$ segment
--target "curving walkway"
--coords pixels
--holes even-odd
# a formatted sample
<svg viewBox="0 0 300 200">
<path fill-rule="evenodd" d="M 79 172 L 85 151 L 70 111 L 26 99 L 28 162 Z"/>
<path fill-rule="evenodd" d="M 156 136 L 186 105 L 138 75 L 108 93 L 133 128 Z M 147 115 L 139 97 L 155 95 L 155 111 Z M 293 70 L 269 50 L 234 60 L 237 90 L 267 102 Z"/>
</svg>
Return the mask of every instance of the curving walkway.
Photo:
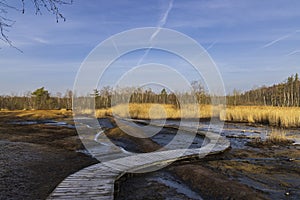
<svg viewBox="0 0 300 200">
<path fill-rule="evenodd" d="M 132 154 L 123 150 L 103 145 L 103 148 L 96 148 L 92 150 L 92 154 L 98 156 L 110 156 L 117 159 L 93 165 L 83 169 L 71 175 L 61 182 L 48 198 L 49 199 L 113 199 L 114 191 L 114 182 L 127 172 L 141 172 L 145 169 L 151 170 L 151 168 L 155 169 L 159 166 L 162 166 L 180 159 L 183 159 L 191 157 L 203 157 L 206 155 L 216 154 L 224 151 L 230 147 L 230 142 L 216 133 L 207 132 L 204 139 L 209 141 L 204 147 L 197 149 L 187 149 L 189 150 L 182 149 L 168 150 L 157 152 L 134 154 Z M 131 122 L 126 122 L 129 127 Z M 182 131 L 188 131 L 187 129 Z M 203 135 L 203 133 L 198 133 Z"/>
</svg>

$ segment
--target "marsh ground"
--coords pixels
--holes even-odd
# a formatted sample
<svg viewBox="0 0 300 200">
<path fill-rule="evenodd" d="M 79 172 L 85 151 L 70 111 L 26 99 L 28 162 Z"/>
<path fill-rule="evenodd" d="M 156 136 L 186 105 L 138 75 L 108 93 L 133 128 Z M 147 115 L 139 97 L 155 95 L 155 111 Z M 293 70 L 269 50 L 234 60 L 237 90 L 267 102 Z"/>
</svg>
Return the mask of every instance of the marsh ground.
<svg viewBox="0 0 300 200">
<path fill-rule="evenodd" d="M 300 150 L 299 146 L 284 142 L 275 143 L 260 143 L 256 142 L 259 136 L 266 130 L 273 130 L 266 126 L 253 127 L 253 125 L 229 123 L 224 126 L 222 134 L 227 137 L 231 142 L 232 148 L 221 154 L 210 156 L 200 159 L 190 159 L 176 162 L 162 170 L 145 174 L 129 174 L 118 181 L 116 195 L 117 199 L 164 199 L 171 196 L 175 199 L 199 199 L 199 196 L 204 199 L 298 199 L 300 196 Z M 176 121 L 167 121 L 169 126 L 164 128 L 164 131 L 169 128 L 169 133 L 175 132 L 170 127 L 170 123 L 176 125 Z M 296 129 L 286 131 L 296 137 L 298 133 Z M 206 130 L 206 125 L 203 121 L 201 129 Z"/>
<path fill-rule="evenodd" d="M 265 149 L 265 152 L 248 150 L 236 150 L 232 149 L 220 155 L 213 156 L 209 156 L 204 159 L 187 160 L 176 162 L 166 168 L 159 171 L 145 174 L 138 174 L 128 175 L 119 180 L 119 190 L 116 195 L 118 199 L 164 199 L 170 195 L 175 199 L 200 199 L 194 194 L 198 194 L 202 199 L 298 199 L 300 195 L 299 191 L 300 187 L 300 172 L 299 161 L 291 161 L 288 159 L 291 155 L 299 157 L 299 150 L 295 149 L 287 149 L 280 147 L 273 149 Z"/>
<path fill-rule="evenodd" d="M 233 145 L 233 148 L 220 155 L 209 156 L 204 159 L 191 159 L 176 162 L 166 168 L 155 172 L 144 174 L 125 175 L 116 184 L 116 199 L 165 199 L 169 197 L 177 199 L 298 199 L 300 195 L 300 161 L 300 151 L 299 146 L 290 145 L 248 146 L 238 138 L 230 138 L 231 142 L 238 141 L 239 145 Z M 67 176 L 87 166 L 99 161 L 76 151 L 84 149 L 75 129 L 68 126 L 57 126 L 44 120 L 51 120 L 67 122 L 67 124 L 72 125 L 72 113 L 65 111 L 21 111 L 17 112 L 0 112 L 0 199 L 45 199 L 55 187 L 59 183 Z M 111 135 L 117 142 L 118 130 L 112 130 Z M 28 124 L 14 123 L 28 121 Z M 39 123 L 30 123 L 34 121 Z"/>
<path fill-rule="evenodd" d="M 67 176 L 89 165 L 96 163 L 96 160 L 76 151 L 83 148 L 81 143 L 74 129 L 43 124 L 33 124 L 29 125 L 13 124 L 10 122 L 15 122 L 31 120 L 43 120 L 50 119 L 71 121 L 70 114 L 53 113 L 49 112 L 43 116 L 41 113 L 25 112 L 0 112 L 0 199 L 45 199 L 54 188 Z"/>
</svg>

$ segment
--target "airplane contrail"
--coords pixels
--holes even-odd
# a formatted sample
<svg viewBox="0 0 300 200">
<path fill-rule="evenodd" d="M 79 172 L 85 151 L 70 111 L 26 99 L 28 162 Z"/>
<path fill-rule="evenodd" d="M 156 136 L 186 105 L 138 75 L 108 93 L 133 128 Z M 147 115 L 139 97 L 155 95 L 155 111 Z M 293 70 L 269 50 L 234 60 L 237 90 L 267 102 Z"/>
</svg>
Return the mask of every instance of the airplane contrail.
<svg viewBox="0 0 300 200">
<path fill-rule="evenodd" d="M 113 39 L 112 37 L 111 39 L 112 43 L 118 55 L 120 55 L 120 52 L 114 40 Z"/>
<path fill-rule="evenodd" d="M 300 32 L 300 30 L 295 30 L 295 31 L 291 33 L 280 37 L 262 46 L 261 48 L 266 48 L 271 46 L 277 43 L 278 42 L 279 42 L 292 36 L 295 34 Z"/>
<path fill-rule="evenodd" d="M 152 41 L 159 32 L 162 26 L 163 27 L 165 25 L 168 17 L 169 13 L 171 10 L 173 6 L 173 0 L 171 0 L 169 3 L 169 5 L 167 9 L 163 15 L 163 16 L 159 22 L 157 26 L 157 28 L 158 28 L 156 32 L 152 35 L 150 40 Z"/>
<path fill-rule="evenodd" d="M 160 19 L 158 24 L 157 25 L 157 30 L 151 35 L 149 43 L 150 41 L 150 44 L 157 35 L 160 31 L 162 27 L 166 24 L 168 16 L 173 7 L 173 4 L 174 0 L 170 0 L 167 10 L 163 13 L 162 18 Z M 138 65 L 140 65 L 145 58 L 148 54 L 152 47 L 148 48 L 137 64 Z"/>
<path fill-rule="evenodd" d="M 218 41 L 216 39 L 214 42 L 209 45 L 206 49 L 206 51 L 212 48 Z"/>
<path fill-rule="evenodd" d="M 288 34 L 278 38 L 268 43 L 263 46 L 262 47 L 262 48 L 266 48 L 271 46 L 282 40 L 283 40 L 292 36 L 294 33 L 290 34 Z"/>
<path fill-rule="evenodd" d="M 299 54 L 300 52 L 300 50 L 295 50 L 291 52 L 286 55 L 286 56 L 290 56 L 295 54 Z"/>
</svg>

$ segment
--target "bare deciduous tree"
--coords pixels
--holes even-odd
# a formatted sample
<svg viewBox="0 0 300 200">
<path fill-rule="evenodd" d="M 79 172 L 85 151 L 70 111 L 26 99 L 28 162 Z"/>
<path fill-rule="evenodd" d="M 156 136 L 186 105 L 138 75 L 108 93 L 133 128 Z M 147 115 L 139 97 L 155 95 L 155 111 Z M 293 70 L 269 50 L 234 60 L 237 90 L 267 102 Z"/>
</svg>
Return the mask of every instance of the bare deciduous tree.
<svg viewBox="0 0 300 200">
<path fill-rule="evenodd" d="M 13 10 L 24 14 L 25 12 L 26 4 L 29 3 L 33 4 L 33 5 L 35 9 L 35 13 L 36 15 L 41 14 L 43 10 L 47 10 L 46 11 L 51 13 L 51 14 L 55 15 L 57 23 L 60 20 L 66 21 L 65 17 L 61 13 L 59 8 L 63 5 L 69 5 L 73 3 L 73 0 L 18 0 L 20 1 L 20 5 L 15 5 L 10 1 L 4 0 L 0 0 L 0 40 L 1 40 L 11 46 L 14 47 L 11 40 L 8 37 L 7 32 L 13 25 L 15 21 L 7 16 L 10 10 Z"/>
</svg>

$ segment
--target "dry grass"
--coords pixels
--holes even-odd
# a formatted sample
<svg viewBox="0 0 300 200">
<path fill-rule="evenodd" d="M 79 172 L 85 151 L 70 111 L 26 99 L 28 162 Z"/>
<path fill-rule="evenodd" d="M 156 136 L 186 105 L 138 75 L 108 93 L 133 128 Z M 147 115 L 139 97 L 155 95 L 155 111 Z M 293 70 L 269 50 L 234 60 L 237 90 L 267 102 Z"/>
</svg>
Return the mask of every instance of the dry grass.
<svg viewBox="0 0 300 200">
<path fill-rule="evenodd" d="M 147 104 L 130 104 L 128 105 L 122 104 L 109 109 L 96 110 L 96 117 L 103 117 L 108 115 L 112 115 L 112 113 L 121 117 L 128 117 L 146 119 L 152 119 L 167 118 L 171 119 L 188 118 L 206 118 L 217 117 L 224 121 L 237 122 L 256 123 L 267 124 L 273 126 L 288 128 L 295 127 L 300 127 L 300 108 L 296 107 L 283 107 L 261 106 L 228 106 L 225 112 L 221 107 L 206 105 L 200 105 L 197 111 L 197 106 L 191 105 L 182 105 L 181 110 L 171 105 Z"/>
<path fill-rule="evenodd" d="M 194 106 L 196 105 L 183 105 L 181 109 L 177 109 L 172 105 L 148 104 L 130 104 L 128 105 L 122 104 L 109 109 L 96 110 L 96 117 L 102 117 L 114 114 L 121 117 L 128 117 L 144 119 L 155 119 L 166 118 L 170 119 L 189 118 L 206 118 L 217 117 L 224 121 L 237 122 L 256 123 L 267 124 L 273 126 L 288 128 L 295 127 L 300 127 L 300 107 L 282 107 L 260 106 L 227 106 L 226 111 L 221 109 L 222 107 L 206 105 Z"/>
<path fill-rule="evenodd" d="M 286 131 L 282 130 L 272 130 L 272 131 L 267 138 L 265 142 L 267 143 L 278 144 L 284 144 L 291 143 L 291 141 L 286 135 Z"/>
<path fill-rule="evenodd" d="M 257 138 L 247 144 L 250 146 L 259 147 L 271 146 L 274 145 L 279 145 L 284 146 L 292 143 L 293 142 L 291 138 L 290 138 L 286 135 L 286 131 L 282 129 L 283 130 L 279 130 L 273 129 L 269 134 L 265 140 L 260 139 L 262 138 Z"/>
<path fill-rule="evenodd" d="M 236 122 L 257 123 L 286 128 L 296 127 L 300 127 L 300 107 L 282 107 L 260 106 L 228 106 L 225 111 L 220 106 L 202 105 L 198 106 L 189 104 L 181 106 L 181 110 L 172 105 L 158 104 L 122 104 L 106 109 L 99 109 L 95 111 L 95 114 L 98 118 L 115 115 L 122 117 L 127 117 L 145 119 L 162 119 L 166 118 L 170 119 L 191 118 L 202 118 L 200 119 L 216 117 L 223 121 Z M 62 110 L 25 110 L 23 111 L 1 111 L 2 117 L 11 115 L 23 118 L 32 119 L 30 118 L 41 119 L 52 119 L 59 118 L 63 116 L 68 117 L 72 117 L 72 111 Z M 83 114 L 93 114 L 93 110 L 85 110 L 80 113 Z"/>
<path fill-rule="evenodd" d="M 166 118 L 169 119 L 192 118 L 204 118 L 219 117 L 219 108 L 216 108 L 209 105 L 200 105 L 202 106 L 187 104 L 189 105 L 183 105 L 181 109 L 177 109 L 174 105 L 158 104 L 122 104 L 113 107 L 109 109 L 102 109 L 96 110 L 96 117 L 103 117 L 112 115 L 116 115 L 122 117 L 128 118 L 129 117 L 133 118 L 146 119 L 162 119 Z M 84 111 L 87 113 L 90 111 Z"/>
<path fill-rule="evenodd" d="M 260 123 L 267 124 L 272 126 L 285 127 L 285 128 L 292 127 L 300 127 L 300 107 L 282 107 L 260 106 L 238 106 L 234 107 L 230 106 L 226 108 L 226 113 L 220 113 L 220 119 L 224 121 L 239 122 L 256 123 Z"/>
<path fill-rule="evenodd" d="M 6 119 L 13 118 L 22 118 L 27 120 L 34 119 L 55 119 L 59 118 L 72 117 L 72 111 L 71 111 L 63 109 L 59 110 L 28 110 L 4 111 L 0 111 L 0 114 L 1 118 L 8 118 Z"/>
</svg>

